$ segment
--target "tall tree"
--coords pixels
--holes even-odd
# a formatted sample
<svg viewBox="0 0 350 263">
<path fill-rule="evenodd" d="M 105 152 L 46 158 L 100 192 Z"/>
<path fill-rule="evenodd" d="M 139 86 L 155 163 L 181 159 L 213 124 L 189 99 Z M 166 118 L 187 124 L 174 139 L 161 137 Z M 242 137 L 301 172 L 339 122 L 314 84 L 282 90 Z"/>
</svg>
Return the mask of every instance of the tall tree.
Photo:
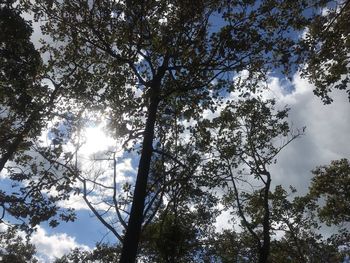
<svg viewBox="0 0 350 263">
<path fill-rule="evenodd" d="M 258 256 L 257 262 L 268 262 L 270 251 L 272 220 L 271 221 L 270 191 L 272 176 L 269 171 L 269 166 L 274 163 L 279 152 L 292 141 L 301 135 L 301 131 L 294 132 L 289 130 L 289 126 L 285 119 L 289 109 L 283 109 L 278 111 L 274 109 L 275 101 L 271 100 L 265 102 L 258 98 L 249 98 L 236 102 L 231 102 L 222 110 L 220 115 L 211 121 L 205 120 L 199 126 L 199 132 L 205 136 L 198 136 L 205 140 L 199 141 L 199 145 L 205 148 L 208 154 L 212 156 L 205 169 L 208 173 L 215 174 L 214 182 L 222 186 L 225 192 L 224 199 L 225 205 L 236 210 L 243 228 L 252 236 Z"/>
<path fill-rule="evenodd" d="M 349 44 L 350 40 L 350 23 L 348 18 L 350 14 L 350 1 L 318 1 L 322 9 L 322 12 L 313 17 L 305 33 L 305 37 L 301 41 L 300 49 L 296 52 L 301 55 L 302 61 L 306 64 L 302 71 L 304 76 L 308 78 L 315 86 L 314 93 L 321 98 L 324 103 L 328 104 L 332 102 L 331 93 L 334 89 L 345 90 L 350 100 L 349 82 L 350 78 L 349 66 L 350 58 L 349 56 L 350 52 Z M 326 5 L 327 2 L 331 3 Z"/>
<path fill-rule="evenodd" d="M 296 193 L 294 188 L 289 192 L 284 189 L 280 186 L 276 186 L 274 190 L 270 192 L 270 221 L 271 225 L 270 232 L 271 237 L 269 258 L 268 262 L 276 263 L 283 262 L 342 262 L 349 250 L 348 244 L 349 238 L 347 234 L 343 232 L 334 233 L 331 237 L 326 237 L 320 228 L 319 220 L 317 216 L 317 205 L 312 199 L 307 196 L 294 196 Z M 248 230 L 238 231 L 235 229 L 228 229 L 214 236 L 210 243 L 211 247 L 210 251 L 214 262 L 259 262 L 259 253 L 256 247 L 256 241 Z M 249 211 L 245 209 L 246 215 L 257 215 L 254 210 L 259 210 L 259 202 L 249 203 Z M 258 193 L 254 199 L 259 201 L 260 197 Z"/>
<path fill-rule="evenodd" d="M 340 160 L 332 161 L 330 165 L 318 167 L 311 172 L 315 175 L 314 176 L 311 183 L 309 196 L 316 199 L 316 200 L 321 198 L 324 200 L 325 204 L 319 208 L 319 213 L 320 219 L 328 224 L 341 224 L 346 222 L 350 222 L 350 200 L 349 196 L 350 164 L 348 159 L 342 159 Z"/>
<path fill-rule="evenodd" d="M 55 202 L 66 197 L 62 186 L 65 179 L 61 181 L 57 179 L 54 169 L 46 165 L 36 158 L 32 151 L 36 141 L 52 116 L 59 94 L 60 84 L 51 81 L 46 74 L 47 70 L 44 66 L 39 52 L 31 41 L 32 28 L 30 23 L 22 18 L 22 6 L 14 1 L 5 1 L 0 4 L 0 116 L 0 169 L 2 180 L 7 181 L 0 190 L 1 222 L 6 215 L 20 220 L 21 226 L 36 226 L 39 222 L 47 220 L 59 212 Z M 58 190 L 58 194 L 54 197 L 42 192 L 48 189 Z M 54 84 L 52 88 L 48 86 L 48 83 Z M 57 221 L 53 220 L 51 224 L 55 225 Z M 46 84 L 41 82 L 46 79 Z"/>
<path fill-rule="evenodd" d="M 40 54 L 34 47 L 30 40 L 32 30 L 28 22 L 21 17 L 19 8 L 13 8 L 10 0 L 7 4 L 1 4 L 0 8 L 1 16 L 1 36 L 0 34 L 1 47 L 0 51 L 1 57 L 0 79 L 1 95 L 0 99 L 1 107 L 1 148 L 0 171 L 2 171 L 6 163 L 13 158 L 15 154 L 28 147 L 26 139 L 37 135 L 40 131 L 40 123 L 37 116 L 38 108 L 42 105 L 39 100 L 40 92 L 42 96 L 45 90 L 40 87 L 38 80 L 40 72 L 41 62 Z M 38 94 L 33 94 L 35 90 Z"/>
<path fill-rule="evenodd" d="M 43 20 L 42 32 L 47 36 L 41 50 L 48 55 L 48 64 L 55 79 L 64 81 L 64 91 L 65 99 L 61 106 L 69 116 L 80 107 L 92 111 L 98 111 L 109 120 L 109 125 L 119 142 L 123 150 L 139 153 L 138 169 L 132 196 L 132 206 L 126 206 L 127 221 L 118 215 L 119 219 L 126 228 L 120 262 L 135 262 L 139 240 L 147 209 L 145 203 L 148 196 L 151 204 L 157 206 L 158 202 L 153 202 L 152 194 L 161 200 L 161 195 L 146 191 L 151 180 L 150 171 L 155 153 L 165 157 L 166 161 L 179 164 L 177 152 L 181 148 L 191 152 L 192 147 L 186 148 L 186 128 L 190 127 L 207 110 L 215 111 L 228 93 L 241 87 L 230 79 L 244 70 L 249 71 L 249 77 L 244 83 L 247 89 L 256 89 L 255 81 L 263 79 L 271 68 L 282 65 L 290 58 L 289 53 L 294 42 L 287 30 L 301 29 L 307 21 L 302 12 L 309 6 L 305 1 L 220 1 L 209 0 L 197 1 L 180 0 L 171 2 L 150 0 L 146 1 L 85 1 L 81 0 L 59 1 L 25 1 L 35 13 L 36 19 Z M 87 180 L 78 163 L 77 156 L 79 146 L 76 142 L 76 150 L 66 155 L 58 146 L 53 163 L 65 168 L 83 183 L 84 197 L 87 201 Z M 116 236 L 121 237 L 103 218 L 95 209 L 95 214 Z M 118 204 L 115 200 L 117 189 L 113 181 L 113 205 L 118 210 Z M 79 120 L 77 116 L 74 130 L 79 134 Z M 45 158 L 52 159 L 49 152 L 45 152 Z M 175 134 L 174 138 L 169 137 L 166 133 Z M 175 136 L 179 132 L 183 136 Z"/>
</svg>

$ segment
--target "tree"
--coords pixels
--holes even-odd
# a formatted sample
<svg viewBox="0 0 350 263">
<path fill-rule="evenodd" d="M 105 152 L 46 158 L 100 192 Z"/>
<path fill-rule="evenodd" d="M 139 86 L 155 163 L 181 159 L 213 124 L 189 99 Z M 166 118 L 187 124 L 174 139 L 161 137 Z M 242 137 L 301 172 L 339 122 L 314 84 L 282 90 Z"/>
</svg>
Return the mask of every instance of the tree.
<svg viewBox="0 0 350 263">
<path fill-rule="evenodd" d="M 233 208 L 239 217 L 243 228 L 251 235 L 254 242 L 252 249 L 256 250 L 257 262 L 267 262 L 270 253 L 271 231 L 272 223 L 271 219 L 270 190 L 272 178 L 268 166 L 274 163 L 279 152 L 292 141 L 300 136 L 302 132 L 298 131 L 294 134 L 290 129 L 285 119 L 289 109 L 274 110 L 275 100 L 265 101 L 254 97 L 236 102 L 229 102 L 217 117 L 210 122 L 204 119 L 203 125 L 200 124 L 198 129 L 202 136 L 198 136 L 204 141 L 199 141 L 199 146 L 204 148 L 207 153 L 213 156 L 207 164 L 206 173 L 215 174 L 214 184 L 220 184 L 225 191 L 223 198 L 225 206 Z"/>
<path fill-rule="evenodd" d="M 350 222 L 350 200 L 349 196 L 350 164 L 347 159 L 342 159 L 340 160 L 332 161 L 330 165 L 326 166 L 321 166 L 312 171 L 314 176 L 311 183 L 309 196 L 316 199 L 322 198 L 324 200 L 325 204 L 319 208 L 318 212 L 321 220 L 329 224 L 341 224 L 346 222 Z"/>
<path fill-rule="evenodd" d="M 0 252 L 0 262 L 3 263 L 37 263 L 38 261 L 34 256 L 36 251 L 34 245 L 30 244 L 27 239 L 25 242 L 22 237 L 18 233 L 15 228 L 8 227 L 5 231 L 0 231 L 0 243 L 1 247 Z"/>
<path fill-rule="evenodd" d="M 69 253 L 60 258 L 56 259 L 53 263 L 76 263 L 85 262 L 90 263 L 94 262 L 107 263 L 115 262 L 118 260 L 120 253 L 120 247 L 112 247 L 102 243 L 102 244 L 98 243 L 100 244 L 96 244 L 96 246 L 92 251 L 88 251 L 82 250 L 78 248 L 73 250 Z"/>
<path fill-rule="evenodd" d="M 158 210 L 158 212 L 154 219 L 147 225 L 142 234 L 141 241 L 140 260 L 147 262 L 205 262 L 206 252 L 209 240 L 214 231 L 213 224 L 218 214 L 216 209 L 217 199 L 214 195 L 203 190 L 203 184 L 198 184 L 200 181 L 192 178 L 185 180 L 180 177 L 177 181 L 168 185 L 168 188 L 162 196 L 166 201 Z"/>
<path fill-rule="evenodd" d="M 333 3 L 333 5 L 326 5 L 327 1 L 320 1 L 321 7 L 324 11 L 317 15 L 312 19 L 305 36 L 301 41 L 299 52 L 301 56 L 301 60 L 305 62 L 305 67 L 302 71 L 304 76 L 308 78 L 315 86 L 314 94 L 321 98 L 324 103 L 328 104 L 333 101 L 329 93 L 334 89 L 345 90 L 350 98 L 350 91 L 348 87 L 349 81 L 349 56 L 350 52 L 349 45 L 350 37 L 349 30 L 350 26 L 348 17 L 350 12 L 350 1 L 346 0 Z"/>
<path fill-rule="evenodd" d="M 141 258 L 144 258 L 145 262 L 192 262 L 197 247 L 198 250 L 198 240 L 200 237 L 196 234 L 195 220 L 188 215 L 179 211 L 182 215 L 175 215 L 170 212 L 164 214 L 166 215 L 161 215 L 159 219 L 148 226 L 143 233 L 143 239 L 141 243 Z"/>
<path fill-rule="evenodd" d="M 316 175 L 312 181 L 309 193 L 303 197 L 295 197 L 293 201 L 281 186 L 277 186 L 274 192 L 271 188 L 273 177 L 269 171 L 269 166 L 276 162 L 276 157 L 284 147 L 297 138 L 302 135 L 303 131 L 291 131 L 285 119 L 289 109 L 275 110 L 275 101 L 262 101 L 260 98 L 247 98 L 240 102 L 230 102 L 222 110 L 219 116 L 214 118 L 210 121 L 206 119 L 199 123 L 197 130 L 198 146 L 202 151 L 206 152 L 209 160 L 206 164 L 205 172 L 212 175 L 213 185 L 220 185 L 225 192 L 222 199 L 223 204 L 227 207 L 231 207 L 240 220 L 243 231 L 239 234 L 224 232 L 222 238 L 230 240 L 235 244 L 240 243 L 244 245 L 222 254 L 223 260 L 248 260 L 248 262 L 280 262 L 284 257 L 293 262 L 326 262 L 344 259 L 344 252 L 340 251 L 340 247 L 348 245 L 348 233 L 347 229 L 341 229 L 327 240 L 320 232 L 321 227 L 319 220 L 328 222 L 334 226 L 348 221 L 346 209 L 348 192 L 347 185 L 349 165 L 348 160 L 334 161 L 330 167 L 320 167 L 312 172 Z M 316 201 L 321 196 L 325 197 L 326 204 L 319 206 Z M 275 240 L 274 235 L 283 233 L 282 238 Z M 296 191 L 292 188 L 292 194 Z"/>
<path fill-rule="evenodd" d="M 6 216 L 19 220 L 20 227 L 30 229 L 39 223 L 57 215 L 66 221 L 72 219 L 71 215 L 64 212 L 60 213 L 55 201 L 66 198 L 65 183 L 68 183 L 64 178 L 58 179 L 55 169 L 46 165 L 40 159 L 36 158 L 32 151 L 34 145 L 48 121 L 52 116 L 59 93 L 60 84 L 52 82 L 55 86 L 51 89 L 41 81 L 45 80 L 50 82 L 45 73 L 47 69 L 44 66 L 39 52 L 35 48 L 30 39 L 32 32 L 31 24 L 21 17 L 23 7 L 13 1 L 5 1 L 0 4 L 0 24 L 1 28 L 0 37 L 0 167 L 1 173 L 10 186 L 0 189 L 1 223 Z M 56 196 L 48 196 L 44 191 L 52 188 L 59 192 Z M 51 224 L 56 225 L 58 220 L 54 219 Z"/>
<path fill-rule="evenodd" d="M 28 143 L 26 141 L 27 137 L 34 136 L 38 134 L 37 112 L 35 108 L 39 106 L 37 102 L 32 96 L 33 90 L 37 89 L 40 95 L 40 87 L 35 79 L 37 78 L 41 64 L 40 54 L 35 50 L 34 46 L 29 39 L 32 31 L 30 26 L 20 15 L 20 11 L 12 7 L 10 3 L 0 5 L 1 19 L 1 33 L 0 40 L 2 44 L 0 52 L 1 54 L 0 82 L 1 88 L 1 110 L 2 114 L 1 129 L 1 148 L 0 171 L 2 171 L 7 161 L 13 158 L 15 153 L 23 151 L 21 148 L 26 148 Z M 14 127 L 17 122 L 19 127 Z"/>
<path fill-rule="evenodd" d="M 290 193 L 280 186 L 276 186 L 274 190 L 270 192 L 270 238 L 271 238 L 268 262 L 276 263 L 283 262 L 342 262 L 348 252 L 348 236 L 343 232 L 334 233 L 331 237 L 327 238 L 322 234 L 317 213 L 317 205 L 311 197 L 305 196 L 295 196 L 295 189 L 291 188 Z M 256 241 L 249 231 L 243 229 L 238 231 L 234 225 L 234 228 L 226 230 L 213 236 L 209 243 L 212 262 L 258 262 L 259 258 L 259 252 L 256 248 Z M 249 205 L 250 209 L 259 209 L 256 204 L 250 203 Z M 250 215 L 248 210 L 246 210 L 246 216 Z M 255 211 L 251 215 L 256 216 Z M 260 198 L 258 193 L 256 199 Z"/>
<path fill-rule="evenodd" d="M 92 97 L 88 93 L 96 94 L 108 82 L 107 88 L 97 101 L 93 100 L 89 103 L 101 103 L 109 107 L 115 119 L 112 121 L 120 127 L 133 120 L 130 133 L 131 137 L 144 128 L 139 166 L 127 230 L 123 241 L 124 247 L 121 262 L 134 262 L 141 229 L 149 170 L 152 157 L 154 130 L 158 109 L 165 98 L 176 93 L 191 95 L 185 99 L 198 101 L 205 88 L 214 77 L 214 72 L 209 72 L 214 66 L 221 72 L 224 66 L 222 60 L 217 58 L 217 50 L 209 48 L 208 39 L 205 33 L 207 26 L 207 16 L 213 12 L 213 3 L 205 1 L 191 9 L 183 8 L 185 3 L 180 3 L 171 7 L 164 3 L 159 4 L 152 1 L 143 4 L 135 2 L 126 2 L 125 5 L 108 1 L 103 2 L 95 2 L 91 6 L 79 1 L 74 2 L 70 1 L 61 3 L 57 2 L 50 6 L 42 6 L 45 13 L 50 18 L 45 29 L 57 40 L 65 41 L 66 47 L 63 51 L 64 61 L 59 61 L 61 68 L 68 67 L 75 64 L 79 65 L 78 71 L 72 75 L 72 82 L 77 81 L 81 86 L 73 90 L 74 94 L 83 93 L 86 97 L 82 98 L 88 100 Z M 142 96 L 138 98 L 130 85 L 136 85 L 136 90 L 141 92 Z M 159 19 L 169 11 L 168 20 L 165 24 Z M 96 90 L 89 91 L 92 82 Z M 137 62 L 140 55 L 143 59 L 141 63 Z M 83 75 L 88 75 L 89 79 L 82 79 Z M 81 19 L 76 16 L 77 12 L 82 15 Z M 163 33 L 159 35 L 156 33 L 159 29 Z M 59 12 L 63 17 L 56 17 Z M 114 74 L 109 79 L 108 74 Z M 191 79 L 187 76 L 197 76 Z M 141 118 L 147 118 L 145 123 Z M 103 97 L 104 101 L 99 101 Z"/>
<path fill-rule="evenodd" d="M 302 12 L 309 6 L 305 1 L 219 1 L 207 0 L 196 2 L 180 0 L 170 3 L 166 1 L 76 1 L 25 1 L 35 13 L 36 18 L 45 20 L 42 29 L 48 39 L 41 50 L 47 53 L 51 79 L 64 84 L 61 120 L 66 118 L 72 132 L 74 150 L 67 152 L 63 150 L 66 143 L 62 138 L 54 149 L 39 151 L 49 162 L 63 169 L 81 182 L 81 192 L 92 210 L 101 221 L 124 244 L 120 262 L 135 262 L 142 225 L 154 216 L 168 182 L 160 180 L 165 177 L 163 167 L 179 165 L 182 152 L 187 156 L 195 149 L 191 146 L 187 147 L 186 132 L 207 109 L 215 112 L 227 94 L 242 87 L 230 79 L 244 70 L 249 71 L 249 78 L 244 81 L 245 89 L 256 91 L 256 82 L 264 79 L 271 68 L 287 64 L 291 47 L 295 42 L 287 31 L 301 28 L 308 23 Z M 132 204 L 125 203 L 122 208 L 116 197 L 118 189 L 114 180 L 111 187 L 105 187 L 100 181 L 90 179 L 82 170 L 78 160 L 80 128 L 85 111 L 96 111 L 108 117 L 108 123 L 122 150 L 138 153 L 140 157 L 135 185 L 128 197 Z M 116 211 L 118 220 L 126 230 L 124 238 L 103 218 L 103 214 L 92 206 L 88 199 L 88 183 L 112 190 L 108 201 Z M 151 173 L 151 168 L 158 158 L 156 154 L 162 156 L 165 164 L 160 166 L 159 173 Z M 193 153 L 193 163 L 185 167 L 197 167 L 199 153 Z M 147 191 L 153 182 L 159 182 L 157 192 Z M 114 148 L 111 160 L 115 171 L 116 161 Z M 186 169 L 188 174 L 197 172 L 193 169 Z M 215 19 L 219 21 L 220 26 L 215 26 Z M 150 206 L 145 207 L 147 200 Z"/>
</svg>

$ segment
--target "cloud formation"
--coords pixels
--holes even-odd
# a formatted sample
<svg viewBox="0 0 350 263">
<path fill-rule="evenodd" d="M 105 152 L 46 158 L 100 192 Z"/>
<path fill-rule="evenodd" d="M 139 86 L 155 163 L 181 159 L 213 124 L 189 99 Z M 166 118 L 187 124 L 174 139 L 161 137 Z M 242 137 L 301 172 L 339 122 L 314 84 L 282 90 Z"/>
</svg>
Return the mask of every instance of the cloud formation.
<svg viewBox="0 0 350 263">
<path fill-rule="evenodd" d="M 57 233 L 50 236 L 43 228 L 39 227 L 36 231 L 31 238 L 31 242 L 36 246 L 37 254 L 38 259 L 42 262 L 53 262 L 55 258 L 61 257 L 72 249 L 79 248 L 86 250 L 90 249 L 87 245 L 79 244 L 75 241 L 75 237 L 70 236 L 65 233 Z"/>
<path fill-rule="evenodd" d="M 286 88 L 278 78 L 271 78 L 269 85 L 270 90 L 265 95 L 274 98 L 280 106 L 287 105 L 291 108 L 288 120 L 293 128 L 300 128 L 306 126 L 306 131 L 305 135 L 293 142 L 284 149 L 277 158 L 278 160 L 277 164 L 271 167 L 274 185 L 281 184 L 286 187 L 290 185 L 295 186 L 300 193 L 304 193 L 307 189 L 311 178 L 311 170 L 317 166 L 329 164 L 331 160 L 350 157 L 350 142 L 348 135 L 350 132 L 350 104 L 345 93 L 340 91 L 333 92 L 332 95 L 334 102 L 330 105 L 324 105 L 320 99 L 313 94 L 313 86 L 301 77 L 296 73 L 291 84 L 295 87 L 291 93 L 285 93 Z"/>
</svg>

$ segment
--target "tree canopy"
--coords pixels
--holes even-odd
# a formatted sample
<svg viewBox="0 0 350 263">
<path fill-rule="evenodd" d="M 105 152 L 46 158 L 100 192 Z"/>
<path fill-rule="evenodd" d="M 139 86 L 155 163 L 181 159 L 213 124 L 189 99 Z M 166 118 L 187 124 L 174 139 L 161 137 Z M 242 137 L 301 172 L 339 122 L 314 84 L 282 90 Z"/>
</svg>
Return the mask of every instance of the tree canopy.
<svg viewBox="0 0 350 263">
<path fill-rule="evenodd" d="M 57 169 L 44 163 L 41 159 L 32 152 L 42 131 L 52 117 L 58 99 L 58 87 L 51 89 L 43 81 L 48 80 L 46 74 L 47 69 L 43 64 L 40 52 L 36 49 L 30 39 L 32 32 L 31 24 L 22 18 L 22 12 L 20 6 L 14 6 L 13 1 L 7 1 L 7 3 L 1 3 L 0 8 L 1 15 L 0 52 L 0 103 L 1 107 L 0 124 L 0 170 L 7 180 L 9 187 L 0 190 L 1 221 L 7 214 L 17 219 L 17 224 L 28 230 L 41 222 L 57 216 L 66 221 L 71 219 L 71 215 L 58 209 L 56 202 L 67 197 L 63 185 L 68 184 L 63 175 L 57 175 Z M 57 190 L 57 195 L 49 196 L 44 192 L 51 189 Z M 53 218 L 52 225 L 56 224 L 57 220 Z"/>
<path fill-rule="evenodd" d="M 350 163 L 344 159 L 314 170 L 314 176 L 308 195 L 292 198 L 286 190 L 273 184 L 274 175 L 269 172 L 282 150 L 303 134 L 304 128 L 292 129 L 287 121 L 288 108 L 277 105 L 275 100 L 266 99 L 264 95 L 271 71 L 289 77 L 298 70 L 315 85 L 315 92 L 326 104 L 331 102 L 330 91 L 334 88 L 348 91 L 349 73 L 349 44 L 348 19 L 349 1 L 296 1 L 274 0 L 253 1 L 183 0 L 170 1 L 156 0 L 96 1 L 73 0 L 23 1 L 1 3 L 0 62 L 0 144 L 0 170 L 13 188 L 0 190 L 0 204 L 3 211 L 2 220 L 13 217 L 29 230 L 47 219 L 53 228 L 61 221 L 75 220 L 73 210 L 59 207 L 59 203 L 75 195 L 81 196 L 93 214 L 116 238 L 117 247 L 98 246 L 94 252 L 75 250 L 56 262 L 98 261 L 99 254 L 107 263 L 118 259 L 120 263 L 141 262 L 283 262 L 323 262 L 341 258 L 340 246 L 346 246 L 348 231 L 344 228 L 328 240 L 319 236 L 320 221 L 336 226 L 349 221 L 347 198 L 349 190 L 346 186 Z M 113 141 L 109 147 L 88 158 L 84 156 L 84 131 L 87 127 L 102 125 Z M 232 211 L 232 225 L 240 228 L 217 233 L 213 226 L 221 206 Z M 129 157 L 138 162 L 133 179 L 119 181 L 118 163 Z M 24 11 L 34 15 L 33 23 L 41 23 L 42 40 L 35 46 L 31 41 L 32 27 L 23 17 Z M 44 133 L 47 140 L 40 139 Z"/>
</svg>

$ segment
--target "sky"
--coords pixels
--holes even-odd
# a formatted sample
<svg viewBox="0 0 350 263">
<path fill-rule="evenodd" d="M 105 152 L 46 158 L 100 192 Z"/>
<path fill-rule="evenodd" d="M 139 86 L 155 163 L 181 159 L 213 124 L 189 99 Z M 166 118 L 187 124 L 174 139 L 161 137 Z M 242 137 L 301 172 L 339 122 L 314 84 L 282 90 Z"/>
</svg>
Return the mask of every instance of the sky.
<svg viewBox="0 0 350 263">
<path fill-rule="evenodd" d="M 311 172 L 316 166 L 329 164 L 331 160 L 343 158 L 350 158 L 350 104 L 345 93 L 340 91 L 333 92 L 331 96 L 335 101 L 329 105 L 324 105 L 320 99 L 313 94 L 313 85 L 300 77 L 299 73 L 295 73 L 291 81 L 270 77 L 268 88 L 264 93 L 265 98 L 275 98 L 280 107 L 287 105 L 291 108 L 288 120 L 293 128 L 299 128 L 306 127 L 305 135 L 292 142 L 278 155 L 276 164 L 270 167 L 273 185 L 282 185 L 286 188 L 290 185 L 294 186 L 300 194 L 306 193 L 312 176 Z M 51 228 L 46 224 L 41 224 L 31 238 L 31 242 L 36 246 L 38 258 L 43 262 L 52 262 L 55 257 L 60 257 L 75 248 L 92 249 L 98 241 L 115 242 L 115 238 L 108 233 L 106 229 L 91 213 L 80 196 L 76 196 L 61 205 L 76 208 L 77 218 L 76 222 L 62 223 L 57 228 Z M 109 138 L 102 133 L 101 126 L 89 128 L 86 132 L 86 144 L 82 150 L 87 157 L 94 150 L 106 148 L 111 142 Z M 126 180 L 136 174 L 137 162 L 132 156 L 121 157 L 118 165 L 119 177 L 121 181 Z M 225 212 L 217 218 L 217 230 L 230 227 L 227 221 L 229 214 Z M 38 25 L 34 25 L 33 43 L 39 39 Z"/>
<path fill-rule="evenodd" d="M 281 184 L 286 187 L 293 185 L 297 189 L 299 194 L 303 194 L 307 191 L 312 175 L 310 171 L 319 165 L 329 164 L 331 160 L 343 158 L 350 158 L 350 141 L 347 137 L 350 133 L 350 105 L 346 94 L 338 91 L 331 93 L 334 101 L 331 105 L 324 105 L 319 98 L 314 95 L 312 85 L 295 73 L 291 83 L 287 81 L 272 77 L 270 78 L 269 89 L 264 92 L 264 97 L 275 98 L 280 106 L 288 105 L 291 109 L 288 120 L 292 127 L 299 128 L 306 126 L 305 134 L 287 146 L 277 157 L 277 164 L 271 166 L 272 184 L 277 185 Z M 77 197 L 67 202 L 67 206 L 73 205 L 77 210 L 77 220 L 72 223 L 62 223 L 59 227 L 52 229 L 45 225 L 41 225 L 33 236 L 32 241 L 37 247 L 38 256 L 45 262 L 50 262 L 56 257 L 60 257 L 71 249 L 78 247 L 91 250 L 96 242 L 104 241 L 115 242 L 113 236 L 107 234 L 105 227 L 92 216 L 81 198 Z M 100 145 L 108 142 L 109 138 L 101 139 L 101 128 L 96 127 L 87 132 L 87 141 L 86 150 L 96 145 L 96 136 L 98 135 Z M 119 171 L 128 175 L 135 172 L 137 162 L 127 157 L 119 166 Z M 228 213 L 224 213 L 217 218 L 218 229 L 231 227 L 227 224 Z M 295 86 L 293 92 L 286 92 L 291 85 Z"/>
</svg>

